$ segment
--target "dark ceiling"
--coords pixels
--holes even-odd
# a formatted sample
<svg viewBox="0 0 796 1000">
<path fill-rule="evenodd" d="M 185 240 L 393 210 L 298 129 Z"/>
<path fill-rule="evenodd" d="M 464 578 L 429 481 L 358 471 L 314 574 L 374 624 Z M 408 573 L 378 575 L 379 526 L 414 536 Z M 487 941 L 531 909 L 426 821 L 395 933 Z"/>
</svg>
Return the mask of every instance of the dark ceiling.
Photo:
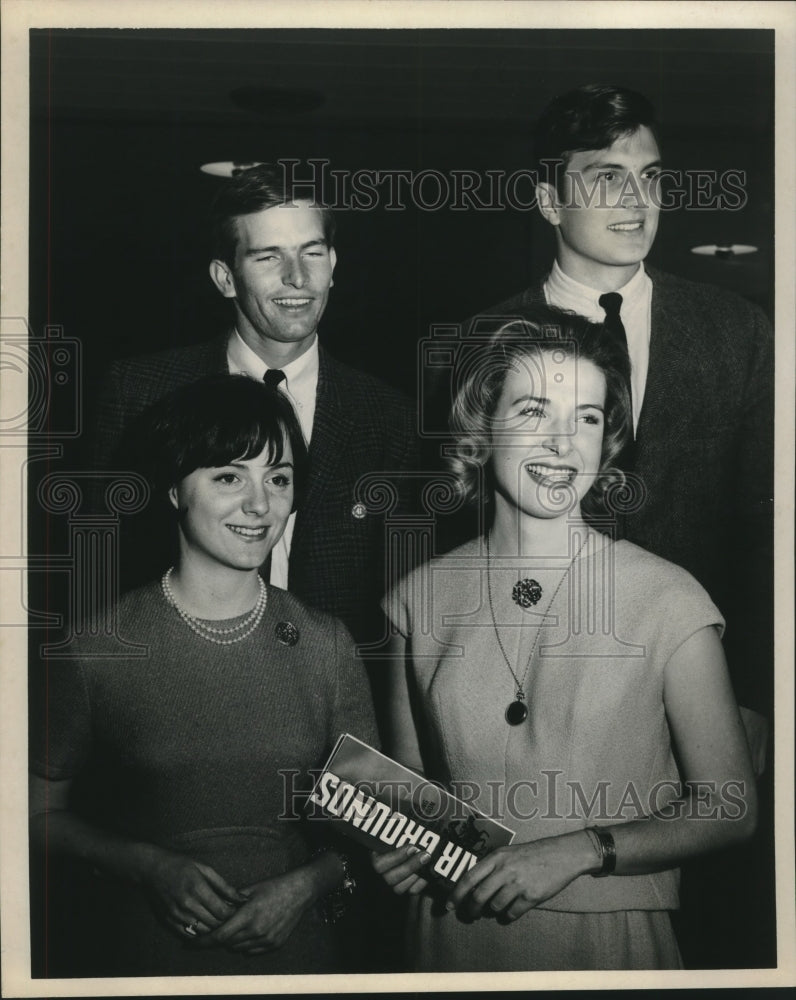
<svg viewBox="0 0 796 1000">
<path fill-rule="evenodd" d="M 201 162 L 323 157 L 337 170 L 514 170 L 529 166 L 529 126 L 551 97 L 586 81 L 615 82 L 640 90 L 655 103 L 661 122 L 665 165 L 684 169 L 743 170 L 747 202 L 739 211 L 675 211 L 664 216 L 650 261 L 683 275 L 729 286 L 772 309 L 774 32 L 766 30 L 121 30 L 32 31 L 31 36 L 31 316 L 33 323 L 59 323 L 82 338 L 88 374 L 115 356 L 200 339 L 226 322 L 222 303 L 208 282 L 201 219 L 218 180 L 199 173 Z M 532 211 L 388 211 L 348 212 L 339 220 L 339 270 L 321 333 L 337 353 L 411 389 L 417 342 L 434 323 L 457 321 L 523 287 L 550 258 L 549 234 Z M 755 243 L 759 253 L 732 262 L 695 257 L 688 249 L 698 243 Z M 257 113 L 234 103 L 233 91 L 267 87 L 270 105 Z M 315 110 L 297 111 L 293 104 L 309 94 Z"/>
<path fill-rule="evenodd" d="M 773 31 L 599 30 L 349 30 L 305 29 L 240 31 L 76 30 L 35 39 L 31 75 L 46 80 L 49 54 L 58 59 L 49 98 L 43 88 L 35 93 L 35 111 L 97 120 L 110 116 L 130 122 L 164 122 L 177 117 L 187 123 L 229 126 L 231 114 L 243 124 L 248 117 L 230 102 L 230 92 L 244 85 L 313 89 L 324 97 L 317 116 L 343 127 L 384 126 L 468 127 L 487 124 L 500 128 L 525 123 L 554 95 L 570 88 L 574 80 L 618 80 L 652 97 L 662 118 L 682 133 L 763 132 L 771 126 L 771 107 L 760 99 L 769 96 Z"/>
</svg>

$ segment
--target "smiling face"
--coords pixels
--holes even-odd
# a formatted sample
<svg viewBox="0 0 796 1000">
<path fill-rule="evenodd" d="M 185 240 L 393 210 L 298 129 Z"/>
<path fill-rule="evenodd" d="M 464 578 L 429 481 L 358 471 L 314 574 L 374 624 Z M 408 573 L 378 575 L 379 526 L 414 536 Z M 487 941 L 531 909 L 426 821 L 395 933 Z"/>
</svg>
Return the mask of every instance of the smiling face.
<svg viewBox="0 0 796 1000">
<path fill-rule="evenodd" d="M 321 211 L 305 202 L 296 202 L 237 217 L 235 221 L 237 241 L 234 265 L 218 260 L 211 261 L 211 278 L 224 296 L 234 300 L 238 333 L 249 346 L 268 362 L 287 363 L 302 354 L 310 345 L 326 305 L 336 259 L 335 251 L 326 244 Z"/>
<path fill-rule="evenodd" d="M 544 352 L 533 358 L 522 358 L 508 371 L 493 419 L 491 465 L 495 487 L 496 508 L 519 510 L 524 515 L 545 519 L 561 517 L 578 506 L 599 475 L 603 441 L 606 386 L 604 375 L 592 362 L 564 356 L 559 352 Z"/>
<path fill-rule="evenodd" d="M 543 216 L 556 228 L 557 258 L 562 270 L 576 281 L 603 292 L 616 290 L 628 281 L 649 252 L 657 231 L 659 208 L 655 177 L 660 171 L 660 153 L 652 131 L 643 125 L 630 135 L 619 139 L 606 149 L 575 152 L 570 157 L 559 193 L 552 185 L 542 184 L 539 188 L 539 203 Z"/>
<path fill-rule="evenodd" d="M 285 440 L 279 464 L 273 464 L 267 448 L 255 458 L 235 461 L 226 466 L 195 469 L 169 492 L 171 502 L 180 513 L 180 557 L 205 564 L 209 570 L 218 565 L 241 570 L 258 569 L 282 534 L 293 506 L 293 474 L 292 453 L 289 441 Z"/>
</svg>

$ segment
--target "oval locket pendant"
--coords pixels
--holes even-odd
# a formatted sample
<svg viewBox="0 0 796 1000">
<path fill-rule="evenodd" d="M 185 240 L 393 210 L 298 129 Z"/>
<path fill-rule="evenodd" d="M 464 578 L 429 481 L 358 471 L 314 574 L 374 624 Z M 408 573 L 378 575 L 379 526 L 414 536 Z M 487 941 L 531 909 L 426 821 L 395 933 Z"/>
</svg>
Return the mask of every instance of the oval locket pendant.
<svg viewBox="0 0 796 1000">
<path fill-rule="evenodd" d="M 528 713 L 528 708 L 521 700 L 515 700 L 509 704 L 505 712 L 505 718 L 509 725 L 514 726 L 518 725 L 526 720 Z"/>
</svg>

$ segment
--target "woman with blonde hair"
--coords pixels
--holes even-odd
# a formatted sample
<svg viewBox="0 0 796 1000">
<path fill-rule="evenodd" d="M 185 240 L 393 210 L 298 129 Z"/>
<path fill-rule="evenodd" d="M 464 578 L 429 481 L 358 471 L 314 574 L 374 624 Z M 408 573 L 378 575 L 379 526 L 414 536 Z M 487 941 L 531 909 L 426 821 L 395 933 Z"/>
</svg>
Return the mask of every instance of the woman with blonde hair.
<svg viewBox="0 0 796 1000">
<path fill-rule="evenodd" d="M 622 506 L 643 502 L 643 492 L 611 467 L 630 434 L 627 355 L 602 326 L 557 310 L 541 309 L 530 318 L 500 327 L 487 343 L 473 346 L 462 369 L 451 420 L 457 446 L 452 465 L 468 498 L 485 503 L 483 535 L 412 572 L 384 602 L 394 628 L 391 751 L 399 760 L 443 784 L 516 832 L 514 842 L 481 858 L 446 895 L 422 876 L 429 857 L 409 846 L 373 858 L 374 866 L 397 893 L 410 896 L 409 948 L 415 968 L 431 971 L 625 969 L 678 968 L 681 963 L 668 912 L 678 906 L 678 863 L 750 837 L 756 822 L 755 785 L 745 737 L 728 677 L 720 639 L 723 621 L 705 591 L 687 572 L 615 536 Z"/>
</svg>

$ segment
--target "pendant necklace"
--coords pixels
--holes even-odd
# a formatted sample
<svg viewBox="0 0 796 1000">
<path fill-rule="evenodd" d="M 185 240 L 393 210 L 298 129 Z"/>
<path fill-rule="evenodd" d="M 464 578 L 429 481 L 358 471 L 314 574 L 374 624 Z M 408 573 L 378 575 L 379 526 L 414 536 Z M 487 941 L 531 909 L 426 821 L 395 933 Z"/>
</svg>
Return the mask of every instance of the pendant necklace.
<svg viewBox="0 0 796 1000">
<path fill-rule="evenodd" d="M 491 585 L 489 533 L 486 537 L 487 569 L 487 586 L 489 603 L 493 626 L 498 645 L 516 686 L 515 699 L 507 706 L 504 715 L 509 726 L 518 726 L 527 719 L 528 711 L 524 686 L 541 633 L 541 626 L 537 626 L 537 631 L 522 679 L 518 678 L 514 671 L 501 639 L 494 610 Z M 535 581 L 523 581 L 514 587 L 512 596 L 516 603 L 524 608 L 537 603 L 542 593 L 542 587 Z M 518 587 L 526 583 L 534 584 L 538 589 L 538 596 L 526 605 L 516 598 Z M 547 612 L 551 608 L 564 581 L 567 577 L 574 562 L 588 541 L 589 534 L 587 530 L 586 538 L 573 557 L 559 581 L 548 605 Z"/>
</svg>

